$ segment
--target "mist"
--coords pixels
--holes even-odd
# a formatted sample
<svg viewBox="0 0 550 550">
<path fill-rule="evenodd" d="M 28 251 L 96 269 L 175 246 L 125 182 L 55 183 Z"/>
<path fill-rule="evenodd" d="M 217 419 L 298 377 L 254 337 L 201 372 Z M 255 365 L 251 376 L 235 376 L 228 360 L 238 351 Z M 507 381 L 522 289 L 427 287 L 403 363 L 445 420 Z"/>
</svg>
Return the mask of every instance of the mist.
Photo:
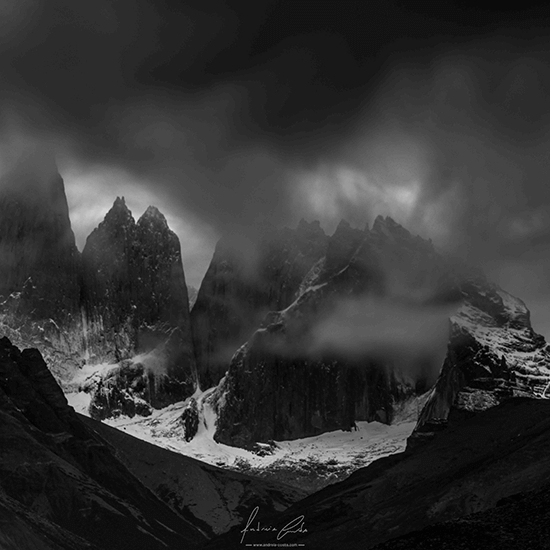
<svg viewBox="0 0 550 550">
<path fill-rule="evenodd" d="M 459 307 L 428 306 L 369 296 L 364 298 L 343 300 L 339 302 L 329 315 L 323 318 L 315 325 L 312 352 L 332 351 L 348 357 L 373 356 L 411 358 L 428 355 L 444 356 L 449 338 L 449 319 Z"/>
<path fill-rule="evenodd" d="M 362 228 L 379 214 L 390 216 L 443 249 L 480 264 L 497 283 L 526 300 L 533 312 L 534 325 L 550 331 L 547 308 L 550 303 L 545 283 L 550 273 L 546 250 L 550 240 L 549 192 L 546 180 L 550 135 L 547 13 L 525 8 L 510 14 L 485 12 L 482 8 L 459 8 L 447 3 L 427 9 L 375 2 L 366 7 L 329 2 L 317 7 L 312 19 L 310 3 L 257 2 L 249 11 L 220 2 L 207 9 L 199 2 L 157 5 L 149 2 L 28 1 L 3 3 L 0 37 L 0 124 L 2 148 L 29 140 L 53 148 L 66 186 L 73 226 L 79 247 L 118 195 L 123 197 L 137 217 L 151 204 L 160 208 L 180 238 L 188 282 L 198 287 L 219 236 L 232 236 L 245 258 L 253 255 L 258 225 L 295 225 L 300 218 L 318 219 L 329 234 L 342 217 Z"/>
</svg>

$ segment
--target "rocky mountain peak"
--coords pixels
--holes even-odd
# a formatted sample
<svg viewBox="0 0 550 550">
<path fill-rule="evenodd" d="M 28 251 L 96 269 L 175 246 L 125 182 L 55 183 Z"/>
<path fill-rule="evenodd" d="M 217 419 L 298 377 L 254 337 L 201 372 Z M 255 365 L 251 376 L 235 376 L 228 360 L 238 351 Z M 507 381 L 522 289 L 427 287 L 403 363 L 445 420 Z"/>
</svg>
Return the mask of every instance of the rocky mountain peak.
<svg viewBox="0 0 550 550">
<path fill-rule="evenodd" d="M 371 232 L 381 234 L 387 236 L 392 236 L 398 238 L 411 238 L 410 232 L 392 218 L 389 216 L 384 217 L 380 215 L 375 219 Z"/>
<path fill-rule="evenodd" d="M 303 217 L 299 222 L 297 226 L 296 232 L 301 235 L 313 237 L 314 236 L 326 236 L 320 224 L 319 220 L 315 220 L 311 222 L 307 222 Z"/>
<path fill-rule="evenodd" d="M 435 250 L 432 241 L 413 234 L 400 224 L 390 217 L 377 216 L 371 230 L 367 232 L 367 241 L 377 248 L 386 250 L 386 254 L 397 256 L 401 256 L 407 249 L 410 253 L 420 253 L 431 257 L 435 254 Z"/>
<path fill-rule="evenodd" d="M 133 217 L 132 213 L 126 204 L 124 197 L 117 197 L 112 206 L 105 216 L 104 221 L 100 223 L 99 228 L 103 226 L 129 227 L 135 225 L 135 221 Z"/>
<path fill-rule="evenodd" d="M 149 405 L 162 406 L 192 394 L 196 386 L 195 360 L 193 355 L 188 308 L 188 299 L 178 237 L 169 229 L 165 217 L 154 207 L 149 207 L 136 224 L 123 198 L 118 198 L 104 220 L 90 235 L 83 252 L 83 298 L 86 315 L 86 348 L 90 362 L 121 363 L 99 386 L 89 389 L 94 395 L 91 409 L 96 417 L 106 417 L 122 410 L 133 415 L 136 409 L 134 397 L 145 406 L 139 410 L 147 413 Z M 150 354 L 147 364 L 126 364 L 138 354 Z M 133 383 L 131 390 L 125 387 Z"/>
<path fill-rule="evenodd" d="M 153 206 L 149 206 L 144 213 L 138 220 L 138 225 L 146 225 L 151 227 L 158 228 L 169 229 L 167 220 L 163 214 L 159 211 L 157 207 Z"/>
<path fill-rule="evenodd" d="M 117 196 L 113 204 L 113 208 L 116 209 L 128 210 L 125 200 L 124 196 L 120 197 Z"/>
<path fill-rule="evenodd" d="M 347 264 L 359 245 L 365 238 L 364 232 L 359 229 L 352 227 L 347 221 L 342 219 L 339 223 L 335 231 L 328 241 L 326 256 L 325 270 L 327 275 L 331 275 L 343 267 Z"/>
<path fill-rule="evenodd" d="M 265 438 L 289 438 L 313 435 L 318 429 L 329 430 L 352 425 L 354 420 L 391 422 L 396 404 L 424 391 L 433 384 L 442 360 L 446 335 L 443 328 L 440 352 L 434 353 L 435 344 L 417 348 L 414 369 L 404 364 L 412 359 L 416 342 L 408 336 L 415 328 L 413 323 L 405 329 L 407 358 L 403 363 L 399 349 L 403 344 L 396 338 L 395 350 L 385 347 L 382 354 L 368 346 L 361 347 L 361 361 L 343 346 L 325 356 L 321 353 L 309 355 L 304 345 L 311 329 L 316 339 L 315 321 L 340 300 L 348 305 L 352 296 L 361 306 L 360 318 L 370 319 L 369 308 L 380 312 L 380 326 L 387 314 L 391 320 L 381 337 L 398 332 L 395 328 L 405 315 L 423 321 L 433 318 L 450 329 L 448 354 L 417 429 L 425 437 L 437 423 L 446 423 L 449 412 L 455 408 L 470 411 L 491 407 L 512 396 L 542 394 L 550 379 L 550 350 L 543 339 L 532 330 L 526 305 L 483 278 L 467 277 L 447 258 L 437 253 L 431 243 L 413 235 L 390 217 L 378 216 L 368 235 L 342 221 L 328 241 L 325 256 L 315 264 L 304 278 L 297 299 L 281 311 L 271 311 L 259 328 L 233 357 L 226 375 L 218 390 L 225 405 L 219 409 L 217 436 L 220 442 L 242 445 Z M 372 339 L 379 322 L 367 324 L 353 338 L 356 343 Z M 353 329 L 341 330 L 348 311 L 343 316 L 335 318 L 330 330 L 348 338 Z M 309 377 L 315 380 L 314 387 L 304 381 Z M 320 411 L 322 422 L 318 423 L 316 411 Z M 298 350 L 292 357 L 288 350 Z M 293 389 L 282 392 L 280 387 Z"/>
<path fill-rule="evenodd" d="M 63 181 L 57 170 L 55 159 L 51 154 L 30 150 L 14 160 L 0 180 L 0 251 L 2 258 L 0 269 L 0 295 L 7 299 L 2 310 L 3 319 L 18 326 L 31 327 L 32 322 L 40 322 L 54 317 L 60 322 L 77 317 L 79 310 L 79 289 L 78 284 L 79 256 L 70 222 Z M 32 278 L 32 285 L 24 284 Z"/>
<path fill-rule="evenodd" d="M 247 276 L 245 260 L 228 244 L 229 239 L 223 238 L 218 242 L 213 259 L 202 282 L 198 297 L 191 314 L 194 345 L 201 378 L 201 388 L 210 387 L 218 382 L 225 372 L 233 354 L 262 321 L 268 311 L 283 309 L 294 300 L 306 275 L 325 254 L 328 239 L 318 221 L 308 222 L 301 220 L 296 229 L 285 228 L 278 230 L 272 228 L 266 233 L 255 237 L 254 243 L 255 261 L 253 277 Z"/>
</svg>

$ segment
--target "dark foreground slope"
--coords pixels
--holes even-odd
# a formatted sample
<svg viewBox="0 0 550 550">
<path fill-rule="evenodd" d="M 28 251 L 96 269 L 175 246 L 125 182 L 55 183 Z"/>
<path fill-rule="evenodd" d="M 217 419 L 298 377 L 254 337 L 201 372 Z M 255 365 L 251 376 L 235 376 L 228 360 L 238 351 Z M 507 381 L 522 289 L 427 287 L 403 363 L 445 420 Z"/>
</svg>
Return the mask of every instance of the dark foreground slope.
<svg viewBox="0 0 550 550">
<path fill-rule="evenodd" d="M 0 342 L 0 547 L 5 550 L 98 548 L 112 550 L 140 549 L 193 548 L 205 541 L 205 536 L 197 527 L 177 514 L 140 483 L 116 457 L 108 444 L 80 421 L 73 409 L 68 406 L 64 396 L 38 351 L 33 349 L 20 351 L 4 337 Z"/>
<path fill-rule="evenodd" d="M 97 421 L 79 415 L 82 421 L 112 445 L 118 459 L 147 487 L 179 513 L 194 522 L 200 522 L 203 530 L 212 535 L 223 533 L 233 526 L 241 524 L 255 506 L 259 506 L 268 512 L 278 512 L 284 510 L 293 503 L 306 496 L 305 492 L 281 483 L 271 482 L 243 474 L 221 469 L 143 441 Z"/>
<path fill-rule="evenodd" d="M 375 546 L 376 550 L 428 550 L 436 548 L 443 550 L 469 550 L 473 549 L 494 550 L 547 550 L 550 546 L 550 484 L 546 484 L 542 490 L 519 494 L 499 502 L 496 508 L 447 522 L 428 527 L 422 530 Z"/>
<path fill-rule="evenodd" d="M 550 478 L 550 401 L 515 398 L 478 414 L 451 410 L 448 427 L 429 442 L 401 454 L 382 459 L 356 472 L 343 482 L 331 486 L 297 503 L 280 515 L 270 517 L 260 511 L 254 522 L 275 527 L 277 531 L 246 534 L 245 543 L 276 542 L 277 534 L 294 519 L 303 516 L 302 533 L 286 534 L 279 542 L 304 544 L 308 547 L 318 549 L 347 548 L 367 548 L 424 527 L 493 508 L 505 497 L 539 489 Z M 210 544 L 216 548 L 237 548 L 243 536 L 240 528 Z M 454 523 L 454 530 L 468 529 L 468 523 Z M 472 533 L 483 529 L 483 523 L 471 524 Z M 488 519 L 487 530 L 493 529 Z M 476 549 L 484 546 L 469 546 Z"/>
</svg>

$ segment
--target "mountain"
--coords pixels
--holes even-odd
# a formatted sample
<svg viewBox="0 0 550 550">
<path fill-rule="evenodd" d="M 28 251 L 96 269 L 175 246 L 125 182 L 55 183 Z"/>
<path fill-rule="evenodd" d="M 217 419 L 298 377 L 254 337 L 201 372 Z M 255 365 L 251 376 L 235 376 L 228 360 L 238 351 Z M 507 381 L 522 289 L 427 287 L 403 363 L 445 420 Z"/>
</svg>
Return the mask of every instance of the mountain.
<svg viewBox="0 0 550 550">
<path fill-rule="evenodd" d="M 21 347 L 35 346 L 42 351 L 54 375 L 67 392 L 82 390 L 89 395 L 91 412 L 97 419 L 119 414 L 150 414 L 152 407 L 161 407 L 193 395 L 198 383 L 191 333 L 187 293 L 178 238 L 170 229 L 165 218 L 155 207 L 149 207 L 136 223 L 122 198 L 118 198 L 102 223 L 90 234 L 82 254 L 76 249 L 63 182 L 52 155 L 48 151 L 29 149 L 12 161 L 0 182 L 0 247 L 3 259 L 0 269 L 0 331 Z"/>
<path fill-rule="evenodd" d="M 505 541 L 515 532 L 504 524 L 516 512 L 534 525 L 542 520 L 536 498 L 546 499 L 547 486 L 540 486 L 550 472 L 548 401 L 542 400 L 550 386 L 550 347 L 533 329 L 526 304 L 489 281 L 482 273 L 440 254 L 431 242 L 414 235 L 390 218 L 377 217 L 372 228 L 357 229 L 342 221 L 332 236 L 325 235 L 318 222 L 301 221 L 296 229 L 259 227 L 249 239 L 224 238 L 219 242 L 191 313 L 178 239 L 159 210 L 151 206 L 137 222 L 121 197 L 89 237 L 81 255 L 75 247 L 62 180 L 50 156 L 33 150 L 11 165 L 0 184 L 0 246 L 5 260 L 0 268 L 0 330 L 16 343 L 42 348 L 46 362 L 36 349 L 20 351 L 6 338 L 0 340 L 0 546 L 8 548 L 193 548 L 220 534 L 210 547 L 242 547 L 243 523 L 258 519 L 268 528 L 247 531 L 247 542 L 273 543 L 273 533 L 294 525 L 284 540 L 321 548 L 373 546 L 401 536 L 401 545 L 444 541 L 447 535 L 434 525 L 444 520 L 466 545 L 480 525 L 500 530 L 492 541 Z M 300 501 L 305 492 L 284 485 L 214 468 L 137 440 L 90 419 L 81 418 L 69 407 L 56 379 L 97 419 L 139 416 L 163 440 L 180 438 L 177 448 L 200 439 L 246 448 L 259 457 L 273 452 L 272 468 L 293 471 L 277 461 L 278 443 L 337 430 L 355 430 L 357 421 L 391 423 L 418 406 L 418 421 L 404 452 L 384 458 Z M 303 467 L 328 472 L 328 464 L 311 461 Z M 426 527 L 425 533 L 410 535 L 411 530 Z"/>
<path fill-rule="evenodd" d="M 191 335 L 187 293 L 178 238 L 169 228 L 165 218 L 156 208 L 150 206 L 136 223 L 123 198 L 117 198 L 104 220 L 89 236 L 82 254 L 83 274 L 83 306 L 85 313 L 85 352 L 88 363 L 121 363 L 117 369 L 113 369 L 94 386 L 87 386 L 95 393 L 90 406 L 92 415 L 97 418 L 104 418 L 113 414 L 147 412 L 147 404 L 159 408 L 192 395 L 198 384 Z"/>
<path fill-rule="evenodd" d="M 451 411 L 447 428 L 426 443 L 377 461 L 355 472 L 345 480 L 330 486 L 296 503 L 280 514 L 272 515 L 260 510 L 244 540 L 246 544 L 273 544 L 286 526 L 287 534 L 277 540 L 286 544 L 300 544 L 321 550 L 336 548 L 370 548 L 387 541 L 381 548 L 496 548 L 494 541 L 501 541 L 505 548 L 546 548 L 547 540 L 528 528 L 541 526 L 547 532 L 547 509 L 543 506 L 548 500 L 548 477 L 550 473 L 550 401 L 517 397 L 486 410 L 464 414 L 457 410 Z M 209 548 L 242 548 L 242 526 L 208 544 Z M 265 529 L 261 532 L 253 531 L 259 521 Z M 522 532 L 527 539 L 513 537 Z"/>
<path fill-rule="evenodd" d="M 550 350 L 543 337 L 533 331 L 528 310 L 523 302 L 488 281 L 479 271 L 439 254 L 430 242 L 413 235 L 390 218 L 377 217 L 371 230 L 359 231 L 342 222 L 328 241 L 325 254 L 305 275 L 292 303 L 280 311 L 270 312 L 245 344 L 236 351 L 228 365 L 227 373 L 212 396 L 218 415 L 216 440 L 226 444 L 247 447 L 258 441 L 293 439 L 336 429 L 352 429 L 357 420 L 390 422 L 401 407 L 433 386 L 415 432 L 416 443 L 444 426 L 450 409 L 483 410 L 514 396 L 541 395 L 550 381 Z"/>
<path fill-rule="evenodd" d="M 116 450 L 80 420 L 70 406 L 37 349 L 18 350 L 6 337 L 0 341 L 0 484 L 0 541 L 7 550 L 23 550 L 40 548 L 65 549 L 85 548 L 117 550 L 130 548 L 151 550 L 158 548 L 196 547 L 207 539 L 196 524 L 177 514 L 140 483 L 116 457 Z"/>
<path fill-rule="evenodd" d="M 234 355 L 214 397 L 218 411 L 217 440 L 229 444 L 244 446 L 260 441 L 298 438 L 336 429 L 352 429 L 357 420 L 391 422 L 396 410 L 431 387 L 435 381 L 444 357 L 448 319 L 462 298 L 455 267 L 437 253 L 431 243 L 413 235 L 389 218 L 378 217 L 371 230 L 359 231 L 342 222 L 328 241 L 325 254 L 304 277 L 292 302 L 283 310 L 266 315 L 260 327 Z"/>
<path fill-rule="evenodd" d="M 79 351 L 82 344 L 80 301 L 80 259 L 71 227 L 64 186 L 52 156 L 43 151 L 28 150 L 12 162 L 0 181 L 0 248 L 2 259 L 0 266 L 0 331 L 21 345 L 40 345 L 58 379 L 66 381 L 81 364 Z"/>
<path fill-rule="evenodd" d="M 507 399 L 518 396 L 543 396 L 550 382 L 550 348 L 543 337 L 534 332 L 530 320 L 530 314 L 524 303 L 488 281 L 478 278 L 461 283 L 460 287 L 463 297 L 463 303 L 451 320 L 451 332 L 447 355 L 436 383 L 431 391 L 414 432 L 411 444 L 420 442 L 427 437 L 431 437 L 446 425 L 450 412 L 454 410 L 466 413 L 485 409 L 494 406 Z"/>
<path fill-rule="evenodd" d="M 276 483 L 209 465 L 179 453 L 174 452 L 143 441 L 105 424 L 80 415 L 83 423 L 93 430 L 116 450 L 116 456 L 142 483 L 179 514 L 187 518 L 210 536 L 218 535 L 243 522 L 252 508 L 257 505 L 272 512 L 282 511 L 295 502 L 306 496 L 304 492 L 281 483 Z"/>
<path fill-rule="evenodd" d="M 205 389 L 215 386 L 224 375 L 232 355 L 250 337 L 268 311 L 282 309 L 290 304 L 304 277 L 325 254 L 327 238 L 318 222 L 307 223 L 303 219 L 295 230 L 287 228 L 279 230 L 269 227 L 259 228 L 254 242 L 239 243 L 228 238 L 219 240 L 213 258 L 202 282 L 191 315 L 194 347 L 199 371 L 200 386 Z"/>
</svg>

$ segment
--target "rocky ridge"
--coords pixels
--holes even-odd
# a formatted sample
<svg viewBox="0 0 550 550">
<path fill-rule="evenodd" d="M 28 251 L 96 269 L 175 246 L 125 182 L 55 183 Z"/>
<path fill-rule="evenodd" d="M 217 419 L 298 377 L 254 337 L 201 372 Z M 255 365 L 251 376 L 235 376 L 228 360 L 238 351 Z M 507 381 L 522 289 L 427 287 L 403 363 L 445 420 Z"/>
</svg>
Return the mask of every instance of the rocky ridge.
<svg viewBox="0 0 550 550">
<path fill-rule="evenodd" d="M 197 386 L 197 377 L 191 337 L 187 292 L 178 237 L 169 229 L 165 217 L 155 208 L 150 206 L 136 223 L 122 198 L 118 198 L 104 220 L 89 236 L 82 254 L 83 270 L 83 300 L 86 320 L 85 341 L 87 361 L 97 363 L 121 363 L 120 367 L 113 369 L 97 383 L 94 378 L 86 388 L 95 391 L 90 410 L 95 418 L 103 418 L 116 412 L 125 414 L 144 413 L 148 404 L 158 409 L 172 402 L 183 400 L 194 392 Z"/>
<path fill-rule="evenodd" d="M 198 385 L 191 335 L 187 293 L 178 238 L 169 228 L 165 217 L 152 206 L 135 222 L 123 199 L 118 197 L 102 223 L 90 235 L 82 255 L 78 252 L 71 227 L 64 185 L 52 156 L 46 152 L 31 150 L 15 161 L 0 183 L 0 248 L 4 259 L 0 268 L 0 330 L 21 347 L 34 346 L 42 350 L 54 375 L 67 391 L 84 390 L 92 396 L 91 413 L 98 418 L 119 414 L 149 414 L 152 407 L 161 407 L 192 395 Z M 92 365 L 99 365 L 89 379 L 82 381 L 83 368 Z"/>
<path fill-rule="evenodd" d="M 282 309 L 291 303 L 304 277 L 325 253 L 327 238 L 318 222 L 307 223 L 302 219 L 296 229 L 283 229 L 263 228 L 258 232 L 257 240 L 243 249 L 228 239 L 222 239 L 218 242 L 213 258 L 202 282 L 191 315 L 194 348 L 199 368 L 200 385 L 204 390 L 217 384 L 226 372 L 229 361 L 237 348 L 246 342 L 268 311 Z"/>
<path fill-rule="evenodd" d="M 541 396 L 550 379 L 550 352 L 543 337 L 533 332 L 527 309 L 523 303 L 489 282 L 474 270 L 460 266 L 437 253 L 430 242 L 414 236 L 390 218 L 377 217 L 371 230 L 358 231 L 342 223 L 328 241 L 325 256 L 319 259 L 305 276 L 294 301 L 282 311 L 268 313 L 260 327 L 232 358 L 227 373 L 212 398 L 218 412 L 216 439 L 229 445 L 248 446 L 257 441 L 303 437 L 335 429 L 352 429 L 356 420 L 376 420 L 391 423 L 394 412 L 401 404 L 427 390 L 435 383 L 416 430 L 419 440 L 444 426 L 451 407 L 466 411 L 487 409 L 513 396 Z M 351 317 L 362 322 L 372 309 L 375 322 L 357 334 L 357 339 L 369 341 L 369 331 L 376 331 L 389 307 L 391 318 L 412 315 L 413 322 L 424 320 L 425 312 L 437 311 L 439 322 L 449 326 L 447 355 L 432 356 L 414 348 L 414 341 L 384 341 L 385 335 L 377 335 L 375 341 L 356 350 L 330 346 L 332 335 L 324 331 L 325 342 L 319 343 L 316 327 L 334 318 L 330 330 L 335 331 Z M 400 346 L 413 360 L 414 365 L 404 363 Z M 389 325 L 388 333 L 399 332 L 399 327 Z M 342 314 L 342 302 L 353 309 Z M 355 328 L 351 324 L 345 327 L 354 334 Z M 361 304 L 359 312 L 350 305 Z"/>
</svg>

